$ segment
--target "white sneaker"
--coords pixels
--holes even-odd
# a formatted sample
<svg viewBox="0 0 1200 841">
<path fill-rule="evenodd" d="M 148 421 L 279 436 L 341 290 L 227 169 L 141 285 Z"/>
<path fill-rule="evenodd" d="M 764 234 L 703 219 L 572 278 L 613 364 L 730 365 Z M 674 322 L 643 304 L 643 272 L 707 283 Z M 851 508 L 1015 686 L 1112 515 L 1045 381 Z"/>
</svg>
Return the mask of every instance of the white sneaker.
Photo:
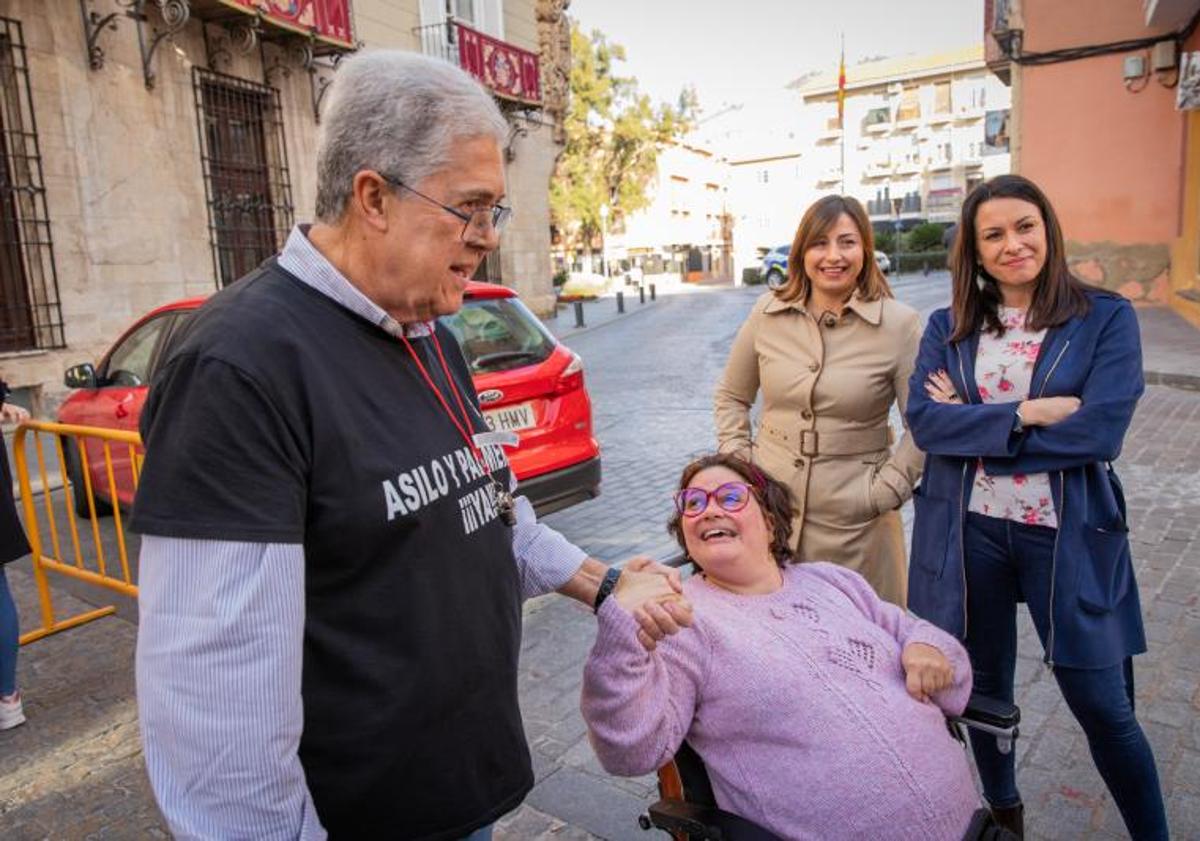
<svg viewBox="0 0 1200 841">
<path fill-rule="evenodd" d="M 16 691 L 10 696 L 0 698 L 0 731 L 10 729 L 18 726 L 26 721 L 23 709 L 20 692 Z"/>
</svg>

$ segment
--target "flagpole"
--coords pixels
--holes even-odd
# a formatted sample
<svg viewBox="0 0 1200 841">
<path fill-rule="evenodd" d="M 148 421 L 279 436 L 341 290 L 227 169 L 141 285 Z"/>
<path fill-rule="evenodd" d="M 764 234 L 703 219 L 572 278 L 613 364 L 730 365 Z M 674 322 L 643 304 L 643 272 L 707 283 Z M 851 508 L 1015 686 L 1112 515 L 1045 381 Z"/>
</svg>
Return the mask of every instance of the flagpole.
<svg viewBox="0 0 1200 841">
<path fill-rule="evenodd" d="M 844 32 L 841 32 L 841 48 L 839 68 L 838 95 L 839 127 L 841 131 L 840 144 L 840 168 L 841 186 L 840 193 L 845 196 L 845 136 L 846 132 L 844 122 L 845 78 L 844 49 Z"/>
</svg>

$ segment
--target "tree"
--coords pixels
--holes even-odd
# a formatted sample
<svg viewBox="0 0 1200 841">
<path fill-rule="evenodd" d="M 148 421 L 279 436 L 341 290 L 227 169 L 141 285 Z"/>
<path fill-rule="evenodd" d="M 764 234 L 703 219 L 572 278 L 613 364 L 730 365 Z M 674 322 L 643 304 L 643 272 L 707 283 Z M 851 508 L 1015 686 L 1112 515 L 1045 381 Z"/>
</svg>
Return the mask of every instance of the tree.
<svg viewBox="0 0 1200 841">
<path fill-rule="evenodd" d="M 927 222 L 917 225 L 908 233 L 907 240 L 908 250 L 916 252 L 942 249 L 942 242 L 945 226 L 940 224 Z"/>
<path fill-rule="evenodd" d="M 609 224 L 617 227 L 625 216 L 649 204 L 647 188 L 656 173 L 658 152 L 663 145 L 677 140 L 687 131 L 697 107 L 695 90 L 684 88 L 677 108 L 663 103 L 655 107 L 647 96 L 638 92 L 635 78 L 616 75 L 614 64 L 625 59 L 624 47 L 610 42 L 604 34 L 594 30 L 589 38 L 573 23 L 571 34 L 570 102 L 565 121 L 566 143 L 549 190 L 552 221 L 567 241 L 588 250 L 601 228 L 600 207 L 608 204 L 610 211 Z"/>
</svg>

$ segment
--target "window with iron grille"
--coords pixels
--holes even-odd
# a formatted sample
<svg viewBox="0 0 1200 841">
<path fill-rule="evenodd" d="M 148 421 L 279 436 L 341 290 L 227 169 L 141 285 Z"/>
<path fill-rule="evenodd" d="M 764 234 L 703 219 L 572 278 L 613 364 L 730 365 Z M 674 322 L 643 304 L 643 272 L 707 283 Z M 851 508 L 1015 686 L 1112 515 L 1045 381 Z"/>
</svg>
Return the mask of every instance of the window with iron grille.
<svg viewBox="0 0 1200 841">
<path fill-rule="evenodd" d="M 26 53 L 21 23 L 0 16 L 0 352 L 65 347 L 63 326 L 37 130 L 32 106 Z"/>
<path fill-rule="evenodd" d="M 218 285 L 225 286 L 242 277 L 281 248 L 294 220 L 282 116 L 277 89 L 200 68 L 193 68 L 193 79 L 200 136 L 201 160 L 205 183 L 211 245 Z"/>
</svg>

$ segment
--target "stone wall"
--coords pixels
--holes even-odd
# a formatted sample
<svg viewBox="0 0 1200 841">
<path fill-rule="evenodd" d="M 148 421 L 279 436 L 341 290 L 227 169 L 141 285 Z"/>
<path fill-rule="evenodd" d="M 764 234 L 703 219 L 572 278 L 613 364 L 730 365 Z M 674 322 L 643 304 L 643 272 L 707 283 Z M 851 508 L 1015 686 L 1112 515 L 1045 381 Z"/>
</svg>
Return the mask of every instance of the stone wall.
<svg viewBox="0 0 1200 841">
<path fill-rule="evenodd" d="M 1072 241 L 1067 243 L 1068 261 L 1072 269 L 1079 277 L 1087 282 L 1118 293 L 1135 302 L 1166 303 L 1169 297 L 1171 256 L 1169 247 L 1165 244 L 1123 245 L 1109 242 L 1080 243 Z"/>
<path fill-rule="evenodd" d="M 207 50 L 204 23 L 194 18 L 158 49 L 153 61 L 158 80 L 151 91 L 145 86 L 135 24 L 123 14 L 116 16 L 116 29 L 100 31 L 97 42 L 104 52 L 103 68 L 90 70 L 78 0 L 0 0 L 0 15 L 19 21 L 23 28 L 46 190 L 66 348 L 0 355 L 0 373 L 13 387 L 24 388 L 39 415 L 50 416 L 65 393 L 61 375 L 69 365 L 98 359 L 129 324 L 154 307 L 179 298 L 212 293 L 218 286 L 210 239 L 192 70 L 217 56 L 211 69 L 258 83 L 266 82 L 279 90 L 295 222 L 311 221 L 315 199 L 315 158 L 318 126 L 314 117 L 309 76 L 296 61 L 270 43 L 242 54 L 218 26 L 209 25 Z M 504 238 L 501 253 L 503 278 L 518 289 L 534 310 L 545 313 L 554 308 L 549 253 L 548 182 L 559 150 L 552 127 L 537 112 L 510 117 L 518 129 L 510 157 L 508 185 L 517 212 Z M 358 0 L 353 4 L 355 36 L 371 46 L 417 49 L 418 0 Z M 511 42 L 535 51 L 540 47 L 534 0 L 505 2 L 505 23 Z M 90 8 L 103 15 L 121 9 L 116 0 L 91 0 Z M 150 23 L 161 27 L 162 19 L 151 3 Z"/>
<path fill-rule="evenodd" d="M 550 251 L 548 184 L 561 148 L 554 141 L 551 127 L 534 117 L 528 120 L 520 116 L 512 117 L 519 128 L 510 147 L 507 177 L 509 194 L 506 201 L 514 208 L 513 217 L 505 230 L 500 250 L 501 274 L 505 284 L 516 289 L 529 307 L 542 316 L 553 314 L 555 307 Z"/>
<path fill-rule="evenodd" d="M 15 387 L 26 387 L 39 412 L 49 415 L 63 394 L 62 371 L 73 363 L 97 359 L 126 326 L 151 308 L 171 300 L 211 292 L 217 289 L 200 157 L 192 68 L 207 64 L 202 24 L 194 20 L 159 48 L 152 61 L 157 75 L 154 90 L 146 89 L 135 27 L 127 17 L 118 16 L 115 31 L 102 30 L 97 42 L 104 52 L 104 67 L 93 71 L 88 65 L 78 0 L 10 0 L 0 3 L 0 14 L 22 23 L 53 242 L 66 349 L 0 355 L 0 371 Z M 314 124 L 306 74 L 297 71 L 271 79 L 281 94 L 293 202 L 298 220 L 309 217 L 312 203 Z M 261 53 L 257 50 L 246 56 L 234 52 L 217 68 L 222 72 L 262 83 Z M 111 0 L 95 0 L 93 8 L 103 14 L 118 8 Z M 151 21 L 162 23 L 153 10 Z"/>
</svg>

